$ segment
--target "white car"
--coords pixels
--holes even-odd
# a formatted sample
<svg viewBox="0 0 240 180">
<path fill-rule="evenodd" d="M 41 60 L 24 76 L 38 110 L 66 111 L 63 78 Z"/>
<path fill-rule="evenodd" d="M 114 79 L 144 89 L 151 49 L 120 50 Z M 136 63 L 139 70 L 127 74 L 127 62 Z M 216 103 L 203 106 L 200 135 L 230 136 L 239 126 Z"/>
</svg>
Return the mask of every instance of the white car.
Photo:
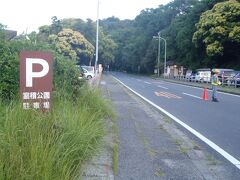
<svg viewBox="0 0 240 180">
<path fill-rule="evenodd" d="M 95 75 L 93 72 L 87 70 L 86 68 L 82 67 L 83 73 L 86 78 L 89 79 L 93 78 Z"/>
<path fill-rule="evenodd" d="M 197 71 L 197 72 L 195 76 L 195 80 L 198 82 L 210 82 L 211 80 L 211 71 Z"/>
</svg>

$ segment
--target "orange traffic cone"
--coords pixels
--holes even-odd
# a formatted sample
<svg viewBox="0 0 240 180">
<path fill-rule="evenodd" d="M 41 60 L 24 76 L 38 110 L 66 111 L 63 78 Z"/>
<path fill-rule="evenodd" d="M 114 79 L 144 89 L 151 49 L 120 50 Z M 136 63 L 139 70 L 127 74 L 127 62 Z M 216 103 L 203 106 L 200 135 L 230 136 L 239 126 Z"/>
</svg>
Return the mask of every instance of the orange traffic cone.
<svg viewBox="0 0 240 180">
<path fill-rule="evenodd" d="M 208 93 L 206 87 L 204 87 L 203 100 L 207 101 L 208 99 Z"/>
</svg>

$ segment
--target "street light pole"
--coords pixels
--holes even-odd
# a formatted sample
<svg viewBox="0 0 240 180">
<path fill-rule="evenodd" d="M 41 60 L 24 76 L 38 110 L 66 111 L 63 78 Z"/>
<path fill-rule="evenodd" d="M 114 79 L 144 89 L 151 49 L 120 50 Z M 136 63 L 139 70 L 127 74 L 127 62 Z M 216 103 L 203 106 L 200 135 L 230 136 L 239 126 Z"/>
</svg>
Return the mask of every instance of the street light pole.
<svg viewBox="0 0 240 180">
<path fill-rule="evenodd" d="M 158 48 L 158 78 L 160 75 L 160 54 L 161 56 L 160 52 L 161 48 L 160 47 L 161 43 L 160 42 L 161 39 L 160 38 L 161 33 L 159 30 L 158 35 L 158 39 L 159 43 Z"/>
<path fill-rule="evenodd" d="M 166 74 L 167 73 L 166 70 L 166 59 L 167 47 L 167 43 L 166 39 L 165 39 L 161 37 L 159 38 L 163 40 L 164 40 L 165 46 L 165 51 L 164 64 L 164 78 Z"/>
<path fill-rule="evenodd" d="M 167 47 L 167 43 L 166 39 L 161 37 L 161 33 L 159 30 L 158 35 L 159 36 L 153 36 L 154 39 L 158 39 L 159 43 L 158 48 L 158 76 L 159 78 L 160 67 L 159 69 L 160 61 L 160 43 L 161 45 L 160 41 L 161 39 L 164 40 L 165 48 L 164 64 L 164 78 L 166 74 L 166 61 Z"/>
<path fill-rule="evenodd" d="M 97 20 L 96 35 L 96 53 L 95 68 L 95 73 L 97 73 L 97 69 L 98 57 L 98 48 L 99 34 L 99 0 L 97 0 Z"/>
<path fill-rule="evenodd" d="M 158 78 L 160 75 L 160 66 L 159 68 L 160 62 L 160 47 L 161 43 L 160 45 L 161 36 L 160 38 L 161 33 L 159 30 L 158 35 L 159 36 L 153 36 L 154 39 L 158 39 L 158 57 L 157 68 Z"/>
</svg>

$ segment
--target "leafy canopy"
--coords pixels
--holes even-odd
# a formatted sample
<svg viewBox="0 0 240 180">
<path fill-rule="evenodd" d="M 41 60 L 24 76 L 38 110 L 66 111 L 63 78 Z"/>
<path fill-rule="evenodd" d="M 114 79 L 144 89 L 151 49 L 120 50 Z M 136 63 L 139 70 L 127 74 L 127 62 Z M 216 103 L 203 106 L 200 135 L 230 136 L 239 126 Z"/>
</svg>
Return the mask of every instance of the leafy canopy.
<svg viewBox="0 0 240 180">
<path fill-rule="evenodd" d="M 193 41 L 197 47 L 203 44 L 206 46 L 206 51 L 209 56 L 223 55 L 226 45 L 227 44 L 231 43 L 232 45 L 236 44 L 240 44 L 240 3 L 234 0 L 230 0 L 232 1 L 228 1 L 216 4 L 212 9 L 207 11 L 202 14 L 199 21 L 196 25 L 197 29 L 193 36 Z"/>
<path fill-rule="evenodd" d="M 94 47 L 80 32 L 74 31 L 71 29 L 63 29 L 62 31 L 57 34 L 58 35 L 53 34 L 49 36 L 49 41 L 55 45 L 58 52 L 66 56 L 71 58 L 72 60 L 76 60 L 81 61 L 82 58 L 88 58 L 89 60 L 92 59 L 92 58 L 94 54 Z"/>
</svg>

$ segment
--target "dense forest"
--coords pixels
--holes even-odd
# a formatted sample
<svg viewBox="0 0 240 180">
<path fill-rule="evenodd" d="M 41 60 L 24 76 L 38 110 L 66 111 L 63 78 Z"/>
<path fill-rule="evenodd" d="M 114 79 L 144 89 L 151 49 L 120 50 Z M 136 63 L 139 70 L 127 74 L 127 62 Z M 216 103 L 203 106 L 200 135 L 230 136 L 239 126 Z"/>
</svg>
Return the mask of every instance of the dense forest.
<svg viewBox="0 0 240 180">
<path fill-rule="evenodd" d="M 167 61 L 172 61 L 187 68 L 195 69 L 208 67 L 209 68 L 218 67 L 240 69 L 240 3 L 236 1 L 212 0 L 204 0 L 200 1 L 192 0 L 175 0 L 166 5 L 162 5 L 155 9 L 145 9 L 132 21 L 127 20 L 123 21 L 113 17 L 100 21 L 104 31 L 111 35 L 112 38 L 118 47 L 115 53 L 115 60 L 112 64 L 113 68 L 135 72 L 139 70 L 143 73 L 152 73 L 157 64 L 158 41 L 152 38 L 160 31 L 162 37 L 166 39 L 167 43 Z M 163 66 L 164 53 L 161 53 L 161 60 L 159 66 Z M 161 52 L 164 52 L 164 43 L 161 44 Z"/>
<path fill-rule="evenodd" d="M 192 69 L 203 68 L 212 68 L 216 67 L 223 68 L 232 68 L 240 71 L 240 2 L 236 0 L 173 0 L 165 5 L 160 5 L 156 8 L 142 10 L 140 14 L 133 20 L 121 20 L 116 17 L 111 17 L 100 20 L 99 43 L 99 62 L 105 66 L 110 64 L 110 69 L 151 74 L 156 67 L 162 67 L 164 58 L 164 42 L 161 40 L 161 52 L 160 63 L 157 63 L 158 49 L 158 41 L 152 37 L 157 36 L 160 31 L 162 38 L 166 39 L 167 45 L 167 61 Z M 77 61 L 78 64 L 93 65 L 95 61 L 96 23 L 90 19 L 85 20 L 79 19 L 58 19 L 55 15 L 52 19 L 52 24 L 41 26 L 38 33 L 33 32 L 27 36 L 29 40 L 36 43 L 41 42 L 46 42 L 55 47 L 56 51 L 72 60 Z M 17 38 L 23 38 L 27 35 L 22 35 Z"/>
</svg>

